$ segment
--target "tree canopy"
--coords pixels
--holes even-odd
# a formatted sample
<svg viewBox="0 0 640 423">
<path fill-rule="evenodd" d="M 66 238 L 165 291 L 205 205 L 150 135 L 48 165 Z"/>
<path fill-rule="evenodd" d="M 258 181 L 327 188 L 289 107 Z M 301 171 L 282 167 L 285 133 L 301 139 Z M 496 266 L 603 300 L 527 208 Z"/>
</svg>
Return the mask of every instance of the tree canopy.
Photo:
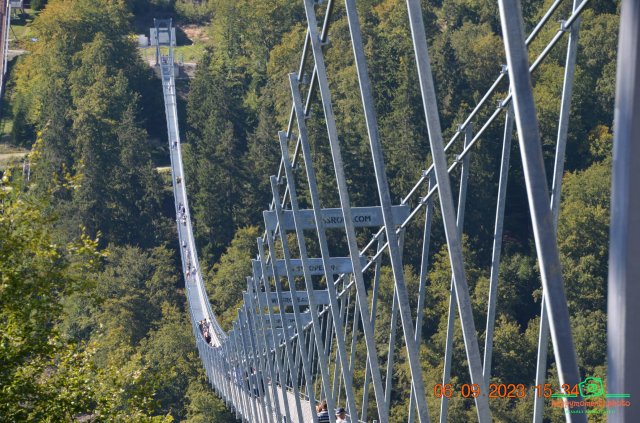
<svg viewBox="0 0 640 423">
<path fill-rule="evenodd" d="M 31 7 L 41 10 L 31 27 L 35 41 L 11 69 L 7 99 L 12 117 L 12 142 L 30 149 L 31 179 L 25 182 L 18 169 L 5 169 L 0 187 L 0 393 L 0 421 L 66 421 L 231 422 L 235 418 L 209 388 L 195 351 L 181 278 L 171 183 L 158 169 L 167 165 L 168 157 L 160 83 L 136 47 L 134 29 L 151 26 L 154 15 L 175 18 L 180 29 L 196 24 L 208 37 L 194 77 L 177 86 L 186 175 L 199 252 L 211 305 L 226 329 L 235 318 L 264 223 L 262 213 L 271 201 L 270 175 L 277 174 L 280 154 L 277 131 L 285 129 L 292 109 L 288 74 L 297 70 L 305 34 L 303 1 L 207 0 L 34 0 Z M 606 291 L 612 130 L 619 1 L 593 0 L 582 14 L 558 236 L 558 242 L 580 368 L 584 375 L 606 376 Z M 399 203 L 431 162 L 405 3 L 400 0 L 364 0 L 358 2 L 378 121 L 393 202 Z M 421 2 L 444 136 L 451 137 L 500 72 L 504 57 L 496 1 L 441 0 Z M 514 139 L 501 264 L 492 377 L 495 381 L 533 385 L 541 291 L 521 164 Z M 330 86 L 352 203 L 357 206 L 374 205 L 377 195 L 344 6 L 335 1 L 329 47 L 325 51 Z M 479 338 L 483 340 L 502 132 L 500 123 L 487 128 L 477 148 L 473 149 L 464 232 L 465 263 Z M 435 208 L 420 359 L 430 387 L 441 377 L 451 273 L 439 209 Z M 550 174 L 555 149 L 566 49 L 561 41 L 532 76 L 547 169 Z M 319 98 L 312 98 L 308 125 L 323 207 L 338 206 L 333 167 Z M 398 339 L 391 408 L 394 421 L 406 421 L 410 387 L 406 352 Z M 413 302 L 417 297 L 421 228 L 415 221 L 408 227 L 404 251 L 405 274 Z M 501 399 L 492 403 L 495 421 L 528 422 L 533 402 Z M 383 262 L 377 324 L 389 327 L 393 286 L 391 268 Z M 456 322 L 453 384 L 464 383 L 467 372 L 461 329 Z M 553 1 L 534 0 L 523 3 L 524 24 L 529 32 Z M 470 401 L 451 399 L 450 422 L 476 420 Z M 528 48 L 531 60 L 537 57 L 558 27 L 546 26 Z M 332 252 L 347 254 L 342 237 L 331 233 Z M 550 20 L 554 22 L 569 15 L 572 2 L 564 2 Z M 310 207 L 309 192 L 299 185 L 300 206 Z M 489 101 L 503 99 L 509 91 L 506 81 Z M 482 110 L 472 125 L 483 123 L 492 111 Z M 428 391 L 429 409 L 438 410 L 437 399 Z M 558 382 L 552 358 L 547 379 Z M 563 416 L 549 408 L 545 417 L 551 421 Z M 382 329 L 376 333 L 382 346 L 388 341 Z M 365 372 L 357 371 L 353 379 L 362 381 Z M 370 404 L 369 416 L 375 416 L 375 404 Z M 355 351 L 364 360 L 365 350 Z"/>
</svg>

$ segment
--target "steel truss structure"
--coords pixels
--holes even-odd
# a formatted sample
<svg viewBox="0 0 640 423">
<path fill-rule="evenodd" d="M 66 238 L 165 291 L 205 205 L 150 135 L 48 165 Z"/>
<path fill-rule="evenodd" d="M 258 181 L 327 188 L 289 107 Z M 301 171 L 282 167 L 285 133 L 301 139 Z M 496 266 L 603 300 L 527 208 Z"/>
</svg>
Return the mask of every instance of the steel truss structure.
<svg viewBox="0 0 640 423">
<path fill-rule="evenodd" d="M 555 0 L 529 35 L 525 34 L 519 0 L 498 0 L 507 64 L 447 144 L 443 140 L 420 0 L 406 0 L 430 152 L 415 152 L 432 161 L 400 204 L 393 204 L 388 182 L 357 8 L 355 0 L 344 1 L 378 197 L 372 206 L 352 207 L 325 62 L 334 1 L 303 0 L 307 29 L 298 70 L 288 76 L 292 104 L 288 127 L 277 134 L 282 155 L 277 175 L 269 178 L 274 201 L 264 215 L 265 232 L 257 241 L 258 252 L 232 330 L 225 334 L 214 317 L 203 283 L 194 240 L 182 162 L 176 108 L 171 21 L 156 21 L 157 57 L 161 71 L 170 144 L 178 230 L 189 305 L 198 350 L 213 388 L 243 420 L 255 422 L 319 422 L 314 406 L 323 399 L 328 405 L 330 420 L 336 422 L 332 410 L 344 404 L 352 421 L 389 421 L 394 378 L 401 353 L 411 390 L 408 421 L 429 422 L 436 411 L 427 407 L 427 392 L 434 384 L 450 382 L 455 322 L 460 319 L 469 379 L 485 393 L 491 380 L 494 330 L 512 133 L 516 127 L 543 290 L 538 349 L 536 386 L 546 384 L 548 343 L 551 338 L 560 384 L 577 385 L 580 381 L 558 253 L 556 234 L 581 14 L 590 0 L 573 0 L 572 12 L 560 24 L 554 37 L 530 65 L 527 49 L 564 0 Z M 483 349 L 481 353 L 464 264 L 462 239 L 471 152 L 490 125 L 501 119 L 504 123 Z M 630 204 L 622 200 L 612 223 L 612 250 L 618 248 L 610 286 L 621 294 L 609 300 L 616 309 L 609 319 L 621 333 L 610 333 L 611 384 L 625 391 L 638 393 L 638 381 L 625 376 L 640 336 L 631 343 L 629 317 L 638 294 L 638 262 L 628 256 L 640 249 L 637 239 L 630 240 L 617 218 L 638 225 Z M 426 379 L 419 360 L 436 194 L 439 205 L 452 273 L 443 374 L 438 380 Z M 639 176 L 627 161 L 637 156 L 639 125 L 629 121 L 640 104 L 638 61 L 639 3 L 627 0 L 621 43 L 636 52 L 620 59 L 621 73 L 617 114 L 617 154 L 621 162 L 614 172 L 614 198 L 629 199 Z M 530 76 L 561 41 L 567 46 L 553 176 L 547 180 Z M 320 198 L 310 130 L 312 100 L 319 100 L 331 155 L 340 208 L 325 208 Z M 403 245 L 409 222 L 420 220 L 423 227 L 418 291 L 410 292 L 403 266 Z M 393 283 L 389 296 L 390 322 L 375 322 L 382 295 L 381 278 L 383 261 L 390 264 Z M 480 111 L 487 108 L 500 83 L 509 79 L 510 92 L 484 122 L 479 120 Z M 478 422 L 493 421 L 488 398 L 481 394 L 474 399 Z M 331 234 L 339 230 L 349 255 L 342 257 L 332 255 Z M 588 421 L 583 408 L 567 403 L 566 421 Z M 532 421 L 542 422 L 545 399 L 536 396 Z M 448 421 L 448 400 L 441 398 L 439 421 Z M 639 421 L 631 409 L 616 421 Z M 360 245 L 364 227 L 374 234 L 368 243 Z M 451 174 L 460 175 L 455 203 Z M 308 209 L 302 209 L 298 191 L 304 191 Z M 386 342 L 380 342 L 380 330 L 389 335 Z"/>
</svg>

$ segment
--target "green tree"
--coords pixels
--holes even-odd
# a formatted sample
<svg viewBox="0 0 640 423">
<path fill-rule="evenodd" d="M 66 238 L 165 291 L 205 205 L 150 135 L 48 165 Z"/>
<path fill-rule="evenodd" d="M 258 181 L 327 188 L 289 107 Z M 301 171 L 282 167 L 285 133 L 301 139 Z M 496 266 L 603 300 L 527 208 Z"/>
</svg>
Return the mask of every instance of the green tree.
<svg viewBox="0 0 640 423">
<path fill-rule="evenodd" d="M 190 129 L 188 136 L 192 147 L 189 151 L 187 171 L 192 194 L 196 230 L 196 234 L 202 242 L 204 257 L 217 258 L 231 240 L 239 222 L 244 218 L 241 208 L 246 178 L 243 157 L 247 146 L 240 135 L 243 112 L 239 102 L 238 81 L 224 79 L 227 75 L 225 66 L 219 69 L 212 64 L 208 67 L 206 59 L 199 76 L 193 83 L 188 106 Z"/>
<path fill-rule="evenodd" d="M 246 227 L 238 230 L 229 247 L 209 272 L 206 279 L 206 287 L 211 300 L 214 312 L 219 318 L 221 325 L 226 328 L 230 328 L 230 324 L 237 316 L 237 309 L 242 303 L 242 293 L 247 287 L 246 277 L 251 274 L 251 259 L 255 257 L 257 250 L 256 238 L 260 235 L 257 227 Z"/>
<path fill-rule="evenodd" d="M 235 417 L 232 413 L 219 398 L 214 395 L 209 387 L 202 379 L 191 382 L 187 390 L 187 397 L 189 401 L 187 407 L 188 417 L 184 422 L 191 423 L 225 423 L 235 421 Z"/>
<path fill-rule="evenodd" d="M 3 277 L 0 292 L 0 318 L 3 328 L 0 338 L 0 387 L 0 421 L 72 421 L 79 415 L 92 415 L 99 421 L 127 420 L 152 421 L 145 409 L 143 398 L 150 396 L 150 391 L 137 390 L 140 397 L 125 410 L 114 406 L 112 399 L 132 393 L 131 382 L 124 386 L 122 379 L 113 384 L 101 385 L 110 376 L 93 365 L 93 347 L 74 343 L 62 338 L 58 326 L 63 318 L 63 299 L 91 288 L 94 281 L 92 276 L 105 255 L 97 250 L 97 241 L 84 236 L 68 244 L 57 244 L 53 237 L 52 223 L 56 220 L 48 213 L 47 204 L 41 200 L 20 192 L 7 183 L 9 175 L 5 174 L 0 189 L 0 273 Z"/>
<path fill-rule="evenodd" d="M 277 168 L 281 154 L 271 99 L 265 96 L 262 101 L 258 116 L 258 123 L 255 130 L 248 138 L 248 151 L 246 155 L 246 169 L 248 173 L 247 182 L 243 190 L 244 202 L 243 207 L 247 217 L 241 224 L 248 225 L 257 223 L 262 221 L 262 211 L 268 209 L 272 197 L 269 176 L 277 174 Z"/>
</svg>

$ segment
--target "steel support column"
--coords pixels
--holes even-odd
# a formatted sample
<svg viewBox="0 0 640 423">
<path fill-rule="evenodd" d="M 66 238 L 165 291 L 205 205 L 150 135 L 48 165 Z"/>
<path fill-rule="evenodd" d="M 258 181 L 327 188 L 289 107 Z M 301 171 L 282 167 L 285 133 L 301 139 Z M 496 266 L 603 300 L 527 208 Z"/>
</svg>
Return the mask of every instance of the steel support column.
<svg viewBox="0 0 640 423">
<path fill-rule="evenodd" d="M 637 356 L 640 348 L 640 270 L 640 168 L 637 163 L 640 158 L 640 71 L 640 1 L 624 0 L 622 4 L 619 45 L 614 132 L 612 188 L 610 242 L 608 296 L 608 390 L 613 393 L 631 394 L 631 407 L 618 407 L 615 413 L 608 416 L 610 423 L 630 423 L 640 421 L 640 367 Z"/>
</svg>

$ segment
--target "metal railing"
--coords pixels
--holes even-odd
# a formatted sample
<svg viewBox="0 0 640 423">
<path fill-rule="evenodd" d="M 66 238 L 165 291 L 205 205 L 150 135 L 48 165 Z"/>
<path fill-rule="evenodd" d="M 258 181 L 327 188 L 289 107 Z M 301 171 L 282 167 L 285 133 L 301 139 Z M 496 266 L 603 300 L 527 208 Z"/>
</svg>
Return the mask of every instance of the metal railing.
<svg viewBox="0 0 640 423">
<path fill-rule="evenodd" d="M 498 281 L 513 129 L 517 130 L 543 288 L 538 351 L 536 385 L 546 383 L 548 340 L 551 336 L 560 384 L 578 385 L 580 380 L 559 261 L 556 236 L 580 18 L 590 0 L 573 1 L 572 11 L 530 65 L 526 49 L 555 15 L 563 0 L 555 0 L 526 39 L 518 0 L 498 0 L 507 64 L 449 141 L 445 145 L 440 123 L 420 1 L 406 0 L 425 122 L 428 127 L 431 163 L 398 205 L 392 204 L 382 151 L 372 90 L 355 0 L 344 1 L 379 201 L 371 207 L 353 208 L 351 204 L 325 62 L 334 3 L 303 0 L 307 25 L 299 69 L 288 76 L 292 107 L 286 130 L 277 133 L 282 155 L 276 176 L 269 178 L 274 201 L 265 215 L 265 232 L 257 240 L 258 252 L 233 329 L 225 334 L 214 316 L 203 283 L 194 240 L 183 170 L 176 107 L 171 21 L 155 21 L 157 52 L 162 78 L 171 153 L 172 178 L 176 202 L 178 232 L 189 305 L 197 347 L 212 386 L 241 419 L 258 422 L 319 421 L 312 407 L 322 399 L 332 411 L 343 401 L 352 420 L 366 422 L 372 410 L 379 421 L 388 422 L 395 371 L 403 365 L 410 380 L 409 421 L 430 422 L 424 374 L 419 360 L 435 198 L 437 192 L 452 272 L 442 379 L 436 382 L 450 383 L 455 321 L 459 315 L 470 381 L 485 393 L 490 381 Z M 483 357 L 479 345 L 463 260 L 462 239 L 471 151 L 501 115 L 504 123 L 494 226 Z M 531 75 L 565 36 L 567 45 L 551 193 L 544 172 L 539 131 L 532 94 Z M 339 209 L 325 209 L 321 204 L 307 123 L 314 98 L 322 110 L 340 204 Z M 403 265 L 403 244 L 410 222 L 417 222 L 420 211 L 424 211 L 417 308 L 412 311 Z M 390 264 L 393 292 L 386 307 L 391 310 L 388 330 L 376 326 L 383 258 Z M 327 232 L 340 229 L 349 251 L 348 257 L 332 257 Z M 485 121 L 478 121 L 490 100 L 508 81 L 510 91 Z M 478 422 L 493 421 L 487 396 L 474 397 Z M 566 421 L 586 422 L 585 408 L 567 403 Z M 303 180 L 311 209 L 300 210 L 297 189 Z M 371 227 L 374 235 L 364 247 L 359 246 L 356 230 Z M 533 422 L 542 422 L 545 398 L 535 398 Z M 456 209 L 450 180 L 453 170 L 460 168 Z M 210 322 L 212 341 L 207 343 L 197 322 Z M 448 397 L 440 400 L 440 422 L 448 421 Z M 400 342 L 406 347 L 403 364 L 399 362 L 396 347 Z M 309 257 L 310 233 L 315 237 L 313 244 L 320 257 Z M 389 343 L 381 344 L 376 333 L 384 329 Z M 447 154 L 457 149 L 458 153 L 450 164 Z"/>
</svg>

